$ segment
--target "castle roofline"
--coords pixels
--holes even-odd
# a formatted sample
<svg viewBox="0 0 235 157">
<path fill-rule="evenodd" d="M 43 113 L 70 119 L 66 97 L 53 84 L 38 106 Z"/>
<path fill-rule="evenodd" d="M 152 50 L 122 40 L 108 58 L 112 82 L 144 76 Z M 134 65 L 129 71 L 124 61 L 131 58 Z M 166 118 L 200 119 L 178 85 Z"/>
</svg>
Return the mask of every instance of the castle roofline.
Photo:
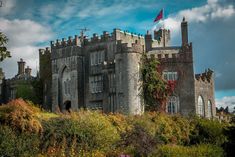
<svg viewBox="0 0 235 157">
<path fill-rule="evenodd" d="M 167 47 L 156 47 L 152 48 L 153 52 L 155 50 L 172 50 L 177 49 L 177 50 L 181 49 L 181 46 L 171 46 Z"/>
</svg>

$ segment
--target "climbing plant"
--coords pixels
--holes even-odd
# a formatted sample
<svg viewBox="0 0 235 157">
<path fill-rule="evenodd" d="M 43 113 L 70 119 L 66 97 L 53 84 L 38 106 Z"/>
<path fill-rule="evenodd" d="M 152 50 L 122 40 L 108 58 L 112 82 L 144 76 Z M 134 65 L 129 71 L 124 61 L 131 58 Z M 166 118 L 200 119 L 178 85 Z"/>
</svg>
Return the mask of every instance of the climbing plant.
<svg viewBox="0 0 235 157">
<path fill-rule="evenodd" d="M 166 108 L 166 106 L 167 98 L 171 95 L 174 90 L 175 86 L 175 81 L 173 84 L 172 81 L 167 81 L 162 78 L 161 72 L 159 66 L 160 68 L 160 63 L 152 54 L 149 58 L 145 53 L 142 57 L 142 68 L 141 66 L 142 78 L 143 82 L 142 87 L 142 95 L 144 99 L 145 103 L 146 107 L 145 105 L 146 110 L 153 111 L 157 111 L 164 112 Z"/>
</svg>

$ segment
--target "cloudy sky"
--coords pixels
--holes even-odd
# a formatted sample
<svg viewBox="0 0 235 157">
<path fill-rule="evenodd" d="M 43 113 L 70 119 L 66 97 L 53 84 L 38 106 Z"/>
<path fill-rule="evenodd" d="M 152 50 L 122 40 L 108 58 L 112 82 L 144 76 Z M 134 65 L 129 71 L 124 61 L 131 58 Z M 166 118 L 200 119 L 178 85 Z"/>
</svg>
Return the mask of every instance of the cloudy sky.
<svg viewBox="0 0 235 157">
<path fill-rule="evenodd" d="M 0 31 L 4 32 L 9 38 L 9 42 L 8 47 L 12 54 L 12 58 L 1 62 L 0 65 L 3 69 L 7 78 L 13 77 L 17 72 L 17 62 L 21 57 L 26 61 L 28 66 L 32 67 L 34 75 L 38 66 L 38 49 L 49 45 L 49 41 L 64 37 L 73 36 L 79 33 L 79 29 L 86 27 L 91 30 L 85 34 L 90 36 L 94 33 L 100 34 L 104 31 L 112 32 L 113 28 L 118 28 L 139 34 L 145 34 L 146 31 L 161 26 L 162 22 L 155 26 L 153 20 L 159 11 L 164 8 L 164 18 L 165 27 L 171 29 L 172 45 L 180 45 L 180 23 L 184 15 L 189 22 L 189 40 L 193 42 L 194 58 L 194 65 L 195 73 L 203 72 L 206 68 L 210 68 L 215 71 L 216 93 L 216 101 L 218 106 L 235 106 L 235 11 L 235 0 L 164 0 L 92 0 L 1 0 L 2 7 L 0 7 Z"/>
</svg>

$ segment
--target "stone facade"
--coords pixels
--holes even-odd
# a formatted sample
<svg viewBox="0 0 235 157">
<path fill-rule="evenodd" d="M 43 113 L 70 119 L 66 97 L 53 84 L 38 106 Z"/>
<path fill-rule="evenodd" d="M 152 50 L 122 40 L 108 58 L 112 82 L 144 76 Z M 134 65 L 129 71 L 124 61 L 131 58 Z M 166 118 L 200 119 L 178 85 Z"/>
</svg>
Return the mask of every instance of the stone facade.
<svg viewBox="0 0 235 157">
<path fill-rule="evenodd" d="M 5 79 L 4 74 L 1 69 L 0 72 L 0 82 L 3 82 L 1 83 L 0 84 L 1 89 L 0 100 L 0 104 L 5 103 L 13 99 L 16 99 L 17 97 L 17 90 L 19 86 L 27 86 L 31 88 L 33 88 L 31 84 L 31 81 L 35 80 L 36 78 L 32 76 L 31 75 L 31 69 L 28 65 L 25 69 L 25 65 L 26 63 L 23 59 L 19 59 L 21 60 L 17 62 L 18 64 L 18 72 L 13 78 L 9 79 Z"/>
<path fill-rule="evenodd" d="M 115 28 L 111 35 L 107 32 L 103 32 L 101 36 L 94 34 L 92 38 L 88 39 L 83 36 L 73 38 L 58 40 L 55 42 L 51 42 L 51 47 L 44 50 L 40 48 L 40 76 L 44 81 L 44 106 L 53 111 L 60 110 L 62 111 L 71 109 L 76 110 L 80 108 L 100 109 L 105 112 L 121 112 L 127 114 L 141 114 L 144 110 L 144 100 L 140 99 L 141 85 L 140 68 L 141 64 L 140 59 L 143 53 L 146 53 L 148 56 L 153 55 L 161 62 L 161 71 L 162 75 L 167 81 L 171 81 L 176 84 L 174 92 L 168 101 L 167 108 L 167 112 L 172 113 L 180 113 L 185 115 L 198 113 L 202 116 L 211 117 L 215 116 L 214 86 L 213 77 L 213 72 L 211 71 L 195 76 L 193 66 L 193 58 L 192 43 L 188 43 L 188 32 L 187 23 L 184 18 L 181 24 L 182 38 L 182 45 L 177 47 L 169 46 L 170 36 L 170 31 L 165 29 L 160 29 L 154 32 L 154 37 L 148 32 L 144 37 L 139 35 L 132 34 Z M 210 79 L 204 79 L 204 75 L 210 75 Z M 210 106 L 207 105 L 210 100 Z M 197 106 L 200 102 L 200 108 Z M 52 106 L 49 105 L 51 100 Z M 199 95 L 200 100 L 198 103 Z"/>
</svg>

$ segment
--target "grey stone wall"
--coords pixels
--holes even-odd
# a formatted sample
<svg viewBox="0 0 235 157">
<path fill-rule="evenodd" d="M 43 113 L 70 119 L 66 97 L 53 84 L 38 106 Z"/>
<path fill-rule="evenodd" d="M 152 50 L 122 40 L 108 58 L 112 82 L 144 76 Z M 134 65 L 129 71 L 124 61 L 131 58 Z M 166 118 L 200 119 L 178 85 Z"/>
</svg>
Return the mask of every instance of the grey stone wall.
<svg viewBox="0 0 235 157">
<path fill-rule="evenodd" d="M 214 94 L 214 76 L 213 71 L 212 71 L 209 69 L 204 72 L 205 73 L 200 74 L 196 74 L 195 77 L 195 106 L 199 105 L 198 104 L 198 97 L 201 96 L 203 100 L 204 106 L 204 113 L 205 113 L 204 117 L 209 118 L 214 118 L 216 115 L 216 110 Z M 211 107 L 212 112 L 211 115 L 213 117 L 209 117 L 208 112 L 210 112 L 208 106 L 209 101 L 211 102 L 212 108 Z M 196 112 L 198 113 L 197 109 Z"/>
<path fill-rule="evenodd" d="M 187 42 L 187 22 L 183 21 L 182 30 L 182 40 L 184 43 L 179 47 L 169 47 L 170 34 L 169 30 L 156 31 L 155 36 L 156 40 L 152 39 L 152 35 L 148 33 L 145 37 L 116 29 L 110 34 L 105 30 L 101 36 L 94 34 L 90 39 L 84 38 L 81 41 L 77 35 L 74 39 L 70 36 L 68 40 L 64 39 L 51 42 L 51 53 L 47 53 L 50 55 L 51 73 L 51 84 L 52 106 L 53 111 L 66 109 L 67 101 L 71 101 L 71 109 L 76 110 L 82 107 L 92 109 L 100 109 L 104 112 L 121 112 L 127 114 L 141 114 L 144 110 L 140 94 L 141 90 L 140 69 L 140 58 L 145 51 L 148 55 L 154 55 L 161 63 L 161 71 L 177 71 L 178 75 L 177 84 L 173 94 L 179 98 L 179 112 L 184 115 L 192 113 L 196 113 L 197 103 L 196 97 L 200 94 L 205 96 L 209 92 L 210 98 L 214 105 L 214 94 L 213 92 L 214 84 L 202 83 L 194 78 L 193 59 L 192 44 Z M 91 64 L 91 59 L 92 55 L 96 55 L 100 52 L 104 52 L 104 60 L 96 64 Z M 92 79 L 102 78 L 102 88 L 97 92 L 91 91 L 95 80 Z M 44 95 L 49 95 L 45 91 Z M 165 38 L 165 44 L 162 43 Z M 213 105 L 213 114 L 215 109 Z M 67 88 L 69 84 L 69 91 Z"/>
</svg>

